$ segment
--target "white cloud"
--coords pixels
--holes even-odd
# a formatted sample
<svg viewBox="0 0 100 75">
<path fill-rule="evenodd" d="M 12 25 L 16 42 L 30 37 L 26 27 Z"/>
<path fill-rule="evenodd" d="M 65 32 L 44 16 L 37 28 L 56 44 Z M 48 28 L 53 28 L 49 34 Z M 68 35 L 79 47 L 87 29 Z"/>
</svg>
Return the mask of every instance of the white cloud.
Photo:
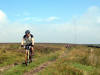
<svg viewBox="0 0 100 75">
<path fill-rule="evenodd" d="M 29 12 L 21 12 L 23 13 L 18 13 L 14 16 L 19 17 L 23 16 L 24 18 L 24 16 L 27 17 L 31 15 Z"/>
<path fill-rule="evenodd" d="M 21 42 L 22 38 L 25 33 L 24 34 L 25 30 L 26 30 L 30 29 L 28 30 L 33 31 L 34 30 L 35 32 L 35 30 L 34 26 L 30 26 L 30 24 L 24 24 L 13 22 L 15 23 L 8 23 L 11 25 L 6 24 L 8 25 L 2 27 L 2 29 L 4 30 L 0 31 L 1 35 L 0 33 L 1 37 L 0 35 L 0 42 Z"/>
<path fill-rule="evenodd" d="M 54 16 L 47 18 L 46 21 L 51 22 L 52 21 L 59 20 L 59 18 Z"/>
<path fill-rule="evenodd" d="M 23 35 L 25 30 L 29 28 L 30 29 L 35 33 L 36 42 L 38 40 L 40 42 L 63 42 L 80 43 L 100 43 L 100 34 L 99 36 L 100 28 L 100 8 L 95 6 L 91 6 L 93 7 L 88 8 L 86 12 L 81 15 L 80 17 L 76 18 L 72 18 L 72 20 L 65 22 L 67 23 L 59 24 L 53 24 L 43 25 L 39 24 L 41 25 L 26 24 L 24 25 L 20 23 L 14 23 L 14 22 L 6 25 L 9 25 L 5 27 L 5 26 L 1 28 L 6 32 L 2 32 L 0 31 L 1 34 L 0 41 L 4 41 L 7 42 L 8 40 L 11 41 L 15 41 L 15 39 L 18 41 L 20 41 L 22 36 Z M 28 21 L 33 20 L 31 21 L 38 22 L 51 22 L 57 20 L 59 20 L 59 17 L 54 17 L 42 18 L 30 17 L 26 17 L 25 20 Z M 2 12 L 4 13 L 3 10 Z M 8 35 L 10 34 L 11 36 Z"/>
<path fill-rule="evenodd" d="M 5 13 L 1 10 L 0 11 L 0 24 L 7 22 L 7 17 Z"/>
<path fill-rule="evenodd" d="M 61 33 L 62 35 L 63 33 L 62 37 L 66 37 L 66 40 L 71 40 L 72 42 L 72 39 L 74 43 L 100 43 L 100 34 L 99 36 L 100 28 L 100 8 L 95 6 L 91 6 L 93 7 L 88 8 L 88 10 L 82 15 L 78 18 L 75 18 L 70 21 L 67 22 L 67 23 L 60 25 L 55 26 L 57 32 Z M 63 42 L 65 40 L 64 38 Z"/>
<path fill-rule="evenodd" d="M 99 23 L 100 25 L 100 15 L 97 19 L 97 23 Z"/>
<path fill-rule="evenodd" d="M 53 17 L 44 18 L 32 17 L 26 17 L 22 20 L 24 21 L 28 21 L 37 22 L 50 22 L 55 21 L 61 19 L 59 17 L 51 16 Z"/>
</svg>

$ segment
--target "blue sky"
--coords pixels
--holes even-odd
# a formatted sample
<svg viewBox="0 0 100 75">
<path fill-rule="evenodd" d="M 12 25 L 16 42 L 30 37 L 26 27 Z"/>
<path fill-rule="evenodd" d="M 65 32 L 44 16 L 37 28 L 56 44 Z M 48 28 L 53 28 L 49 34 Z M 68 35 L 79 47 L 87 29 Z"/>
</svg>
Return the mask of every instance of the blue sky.
<svg viewBox="0 0 100 75">
<path fill-rule="evenodd" d="M 34 34 L 35 40 L 37 42 L 45 42 L 68 43 L 99 43 L 100 41 L 100 35 L 98 35 L 100 30 L 99 31 L 100 25 L 100 0 L 0 0 L 0 27 L 2 30 L 0 31 L 1 35 L 0 38 L 0 42 L 20 42 L 24 33 L 24 31 L 28 29 L 31 30 L 32 34 Z M 9 36 L 10 35 L 12 36 Z"/>
<path fill-rule="evenodd" d="M 94 5 L 99 6 L 100 6 L 99 0 L 73 0 L 75 1 L 71 0 L 12 0 L 6 1 L 8 0 L 2 0 L 0 3 L 0 9 L 4 10 L 3 11 L 7 13 L 8 17 L 12 20 L 16 19 L 14 20 L 16 20 L 17 17 L 14 16 L 18 15 L 22 15 L 19 17 L 22 18 L 26 16 L 30 16 L 28 15 L 32 16 L 45 18 L 46 17 L 53 16 L 57 16 L 63 18 L 63 20 L 67 20 L 71 18 L 72 16 L 76 15 L 80 15 L 85 12 L 85 10 L 91 6 L 96 6 Z"/>
</svg>

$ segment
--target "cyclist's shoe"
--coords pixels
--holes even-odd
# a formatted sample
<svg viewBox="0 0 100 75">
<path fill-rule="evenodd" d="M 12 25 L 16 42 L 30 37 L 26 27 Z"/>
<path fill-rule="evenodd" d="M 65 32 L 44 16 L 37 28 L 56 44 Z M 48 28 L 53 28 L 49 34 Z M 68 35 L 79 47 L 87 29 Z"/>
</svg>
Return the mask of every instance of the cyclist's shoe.
<svg viewBox="0 0 100 75">
<path fill-rule="evenodd" d="M 32 63 L 32 59 L 28 62 L 31 63 Z"/>
<path fill-rule="evenodd" d="M 26 61 L 25 63 L 26 67 L 28 65 Z"/>
<path fill-rule="evenodd" d="M 27 65 L 29 64 L 25 63 L 26 66 L 29 66 Z"/>
</svg>

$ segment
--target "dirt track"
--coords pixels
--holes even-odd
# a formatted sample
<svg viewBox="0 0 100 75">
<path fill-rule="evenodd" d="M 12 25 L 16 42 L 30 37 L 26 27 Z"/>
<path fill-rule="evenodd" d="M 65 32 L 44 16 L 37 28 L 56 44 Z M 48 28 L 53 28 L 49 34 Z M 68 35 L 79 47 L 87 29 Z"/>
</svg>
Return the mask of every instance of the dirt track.
<svg viewBox="0 0 100 75">
<path fill-rule="evenodd" d="M 40 65 L 34 69 L 30 70 L 32 71 L 26 72 L 22 75 L 37 75 L 37 73 L 44 69 L 51 64 L 54 64 L 52 63 L 56 62 L 56 58 L 54 61 L 48 61 Z M 68 51 L 69 50 L 65 51 L 64 50 L 63 54 L 62 54 L 58 57 L 61 58 L 65 56 Z"/>
<path fill-rule="evenodd" d="M 30 71 L 23 74 L 24 75 L 37 75 L 35 74 L 39 72 L 48 66 L 49 65 L 53 63 L 54 62 L 56 61 L 49 61 L 47 62 L 46 62 L 40 65 L 34 69 L 33 69 Z"/>
</svg>

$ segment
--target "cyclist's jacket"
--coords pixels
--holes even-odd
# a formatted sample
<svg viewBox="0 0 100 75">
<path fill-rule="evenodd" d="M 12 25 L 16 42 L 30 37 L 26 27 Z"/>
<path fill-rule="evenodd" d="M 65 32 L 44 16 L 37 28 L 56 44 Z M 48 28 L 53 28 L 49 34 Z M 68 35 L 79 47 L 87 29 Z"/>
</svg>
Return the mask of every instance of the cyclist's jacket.
<svg viewBox="0 0 100 75">
<path fill-rule="evenodd" d="M 25 34 L 23 37 L 23 41 L 22 39 L 21 45 L 23 45 L 25 41 L 26 45 L 34 45 L 34 37 L 31 33 L 29 37 L 28 38 Z"/>
</svg>

